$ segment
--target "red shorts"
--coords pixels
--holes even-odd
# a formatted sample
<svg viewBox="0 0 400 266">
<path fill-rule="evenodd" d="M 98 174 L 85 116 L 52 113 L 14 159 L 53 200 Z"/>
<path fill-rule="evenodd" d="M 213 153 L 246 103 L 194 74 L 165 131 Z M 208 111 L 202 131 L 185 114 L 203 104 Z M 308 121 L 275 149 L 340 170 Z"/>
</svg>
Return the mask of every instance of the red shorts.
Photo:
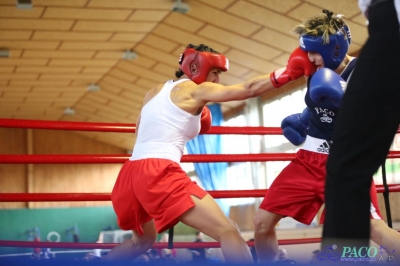
<svg viewBox="0 0 400 266">
<path fill-rule="evenodd" d="M 296 158 L 277 176 L 268 190 L 264 199 L 260 206 L 261 209 L 278 214 L 291 217 L 300 222 L 306 224 L 310 224 L 320 209 L 324 202 L 325 182 L 327 154 L 323 154 L 300 149 L 296 154 Z M 381 219 L 381 216 L 378 203 L 375 185 L 373 184 L 370 191 L 371 199 L 371 218 L 376 219 Z M 319 222 L 323 224 L 324 213 Z"/>
<path fill-rule="evenodd" d="M 121 229 L 126 230 L 135 230 L 139 235 L 143 234 L 142 224 L 150 221 L 154 219 L 157 231 L 160 233 L 172 227 L 178 223 L 180 216 L 195 205 L 190 195 L 194 195 L 202 199 L 207 193 L 188 177 L 179 164 L 170 160 L 162 159 L 141 159 L 143 160 L 126 161 L 120 171 L 112 192 L 111 197 L 114 209 L 118 218 L 118 223 Z"/>
</svg>

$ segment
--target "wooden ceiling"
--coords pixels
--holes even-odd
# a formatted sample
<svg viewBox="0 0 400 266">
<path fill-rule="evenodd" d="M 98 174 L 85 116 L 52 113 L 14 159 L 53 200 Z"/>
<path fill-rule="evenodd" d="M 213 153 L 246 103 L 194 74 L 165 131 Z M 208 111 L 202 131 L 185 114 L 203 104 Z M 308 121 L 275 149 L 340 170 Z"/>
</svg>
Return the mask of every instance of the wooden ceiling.
<svg viewBox="0 0 400 266">
<path fill-rule="evenodd" d="M 222 75 L 221 80 L 223 84 L 239 83 L 255 76 L 267 73 L 284 66 L 291 51 L 298 46 L 297 36 L 290 32 L 301 19 L 319 14 L 324 8 L 344 15 L 352 33 L 351 53 L 356 53 L 368 37 L 364 19 L 355 0 L 185 0 L 191 9 L 185 14 L 170 11 L 176 1 L 170 0 L 33 0 L 33 9 L 16 9 L 16 0 L 0 0 L 0 49 L 10 50 L 9 58 L 0 58 L 0 118 L 95 122 L 135 123 L 144 96 L 150 88 L 173 77 L 180 54 L 188 43 L 205 43 L 228 57 L 230 61 L 230 71 Z M 126 149 L 131 149 L 134 142 L 133 134 L 84 132 L 83 135 Z M 124 50 L 134 50 L 138 56 L 133 60 L 122 60 Z M 97 91 L 88 91 L 89 84 L 97 84 L 101 88 Z M 222 106 L 225 112 L 239 103 L 227 103 Z M 72 116 L 63 113 L 68 106 L 76 111 Z"/>
</svg>

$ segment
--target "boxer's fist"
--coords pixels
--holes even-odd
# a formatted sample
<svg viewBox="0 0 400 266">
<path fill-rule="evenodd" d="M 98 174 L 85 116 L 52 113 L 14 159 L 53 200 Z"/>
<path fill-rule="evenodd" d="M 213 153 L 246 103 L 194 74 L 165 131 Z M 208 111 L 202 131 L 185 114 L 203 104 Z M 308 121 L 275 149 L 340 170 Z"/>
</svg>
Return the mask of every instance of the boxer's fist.
<svg viewBox="0 0 400 266">
<path fill-rule="evenodd" d="M 208 107 L 206 106 L 204 106 L 201 114 L 200 123 L 200 130 L 199 134 L 203 134 L 206 133 L 210 130 L 212 122 L 212 116 L 210 111 Z"/>
<path fill-rule="evenodd" d="M 305 108 L 303 112 L 287 116 L 287 117 L 282 120 L 281 126 L 283 134 L 291 143 L 297 146 L 301 144 L 305 141 L 307 133 L 307 129 L 309 124 L 309 109 Z"/>
<path fill-rule="evenodd" d="M 323 105 L 328 101 L 334 105 L 334 106 L 339 107 L 343 96 L 345 87 L 347 83 L 343 80 L 340 76 L 330 69 L 326 68 L 320 68 L 312 77 L 309 86 L 309 92 L 311 100 L 318 104 Z"/>
<path fill-rule="evenodd" d="M 287 66 L 284 68 L 279 69 L 270 74 L 270 79 L 274 87 L 278 88 L 286 84 L 303 76 L 309 76 L 313 74 L 317 70 L 317 66 L 309 60 L 308 53 L 304 51 L 299 47 L 292 52 L 289 58 Z"/>
</svg>

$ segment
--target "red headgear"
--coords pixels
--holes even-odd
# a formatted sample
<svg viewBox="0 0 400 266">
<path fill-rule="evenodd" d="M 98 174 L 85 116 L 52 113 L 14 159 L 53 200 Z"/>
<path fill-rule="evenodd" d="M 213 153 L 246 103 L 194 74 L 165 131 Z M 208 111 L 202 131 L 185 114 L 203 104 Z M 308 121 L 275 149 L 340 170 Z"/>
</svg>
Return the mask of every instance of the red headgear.
<svg viewBox="0 0 400 266">
<path fill-rule="evenodd" d="M 194 82 L 198 84 L 206 81 L 208 75 L 210 70 L 214 68 L 217 68 L 224 72 L 229 69 L 229 61 L 225 56 L 221 54 L 217 54 L 210 52 L 202 52 L 198 51 L 193 48 L 186 48 L 181 56 L 179 62 L 181 65 L 181 70 Z M 197 65 L 196 71 L 193 71 L 192 66 L 193 64 Z"/>
</svg>

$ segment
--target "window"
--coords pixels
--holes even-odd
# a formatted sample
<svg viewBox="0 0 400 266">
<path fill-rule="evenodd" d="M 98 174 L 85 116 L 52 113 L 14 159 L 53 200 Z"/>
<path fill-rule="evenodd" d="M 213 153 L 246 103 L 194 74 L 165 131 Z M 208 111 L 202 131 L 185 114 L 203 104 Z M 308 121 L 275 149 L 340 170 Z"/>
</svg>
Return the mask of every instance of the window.
<svg viewBox="0 0 400 266">
<path fill-rule="evenodd" d="M 227 190 L 241 190 L 254 189 L 254 185 L 252 180 L 251 163 L 249 162 L 232 162 L 228 164 L 228 168 L 226 173 L 227 185 Z M 221 139 L 222 139 L 222 154 L 248 154 L 250 150 L 249 145 L 249 135 L 232 135 L 224 134 Z M 222 126 L 247 126 L 246 120 L 245 116 L 242 114 L 223 122 Z M 223 200 L 231 206 L 241 205 L 254 203 L 255 199 L 253 198 L 234 198 Z"/>
<path fill-rule="evenodd" d="M 190 162 L 188 163 L 180 163 L 180 164 L 182 168 L 191 179 L 193 181 L 197 183 L 200 187 L 204 188 L 201 181 L 197 175 L 195 170 L 194 163 Z M 188 154 L 188 151 L 186 145 L 184 149 L 184 154 Z"/>
<path fill-rule="evenodd" d="M 264 126 L 267 127 L 280 127 L 282 119 L 289 115 L 302 112 L 305 107 L 304 97 L 306 92 L 306 87 L 304 89 L 292 92 L 282 97 L 274 99 L 264 104 L 263 108 Z M 300 148 L 293 145 L 282 135 L 267 135 L 264 137 L 265 145 L 265 152 L 270 153 L 280 153 L 284 152 L 289 153 L 294 153 Z M 266 188 L 268 188 L 276 177 L 289 163 L 289 161 L 282 161 L 278 162 L 265 162 L 266 172 Z M 264 187 L 258 187 L 261 189 Z"/>
<path fill-rule="evenodd" d="M 400 159 L 396 158 L 394 159 L 386 159 L 385 166 L 385 172 L 386 176 L 387 184 L 400 184 Z M 393 141 L 390 151 L 399 151 L 400 149 L 400 134 L 396 134 Z M 383 183 L 382 167 L 380 167 L 376 173 L 374 175 L 374 180 L 375 184 L 380 185 L 384 184 Z"/>
</svg>

